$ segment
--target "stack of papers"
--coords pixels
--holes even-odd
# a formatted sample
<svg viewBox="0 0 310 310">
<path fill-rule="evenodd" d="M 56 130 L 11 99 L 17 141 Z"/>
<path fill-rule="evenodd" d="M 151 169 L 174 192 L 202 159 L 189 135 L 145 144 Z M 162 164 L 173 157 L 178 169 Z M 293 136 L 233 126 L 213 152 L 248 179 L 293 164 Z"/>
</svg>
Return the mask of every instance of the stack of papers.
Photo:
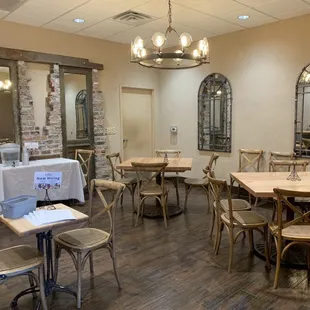
<svg viewBox="0 0 310 310">
<path fill-rule="evenodd" d="M 73 220 L 77 219 L 75 218 L 70 210 L 37 210 L 25 215 L 23 217 L 33 224 L 35 226 L 37 226 L 44 225 L 56 222 L 64 221 L 69 220 Z"/>
</svg>

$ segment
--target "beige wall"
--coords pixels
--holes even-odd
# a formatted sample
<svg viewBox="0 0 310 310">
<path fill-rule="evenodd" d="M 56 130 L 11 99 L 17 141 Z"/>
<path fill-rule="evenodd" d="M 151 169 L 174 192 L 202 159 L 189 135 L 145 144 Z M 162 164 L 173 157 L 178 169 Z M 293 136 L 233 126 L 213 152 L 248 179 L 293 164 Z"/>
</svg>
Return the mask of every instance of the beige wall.
<svg viewBox="0 0 310 310">
<path fill-rule="evenodd" d="M 112 136 L 108 136 L 109 144 L 109 153 L 121 150 L 119 127 L 120 129 L 119 103 L 120 93 L 120 86 L 154 89 L 154 94 L 155 106 L 158 106 L 159 79 L 159 75 L 157 71 L 149 70 L 136 65 L 129 62 L 130 56 L 130 50 L 128 45 L 121 44 L 70 34 L 66 34 L 60 32 L 0 21 L 0 27 L 5 30 L 6 34 L 1 39 L 1 47 L 15 48 L 43 52 L 86 58 L 93 62 L 102 63 L 105 67 L 104 71 L 100 72 L 100 87 L 104 93 L 105 125 L 112 126 L 117 128 L 117 134 Z"/>
<path fill-rule="evenodd" d="M 226 35 L 210 39 L 211 57 L 211 64 L 187 71 L 172 71 L 160 73 L 160 83 L 161 95 L 160 99 L 161 111 L 161 148 L 171 148 L 170 140 L 169 125 L 179 125 L 178 144 L 172 147 L 181 149 L 185 157 L 194 157 L 194 164 L 193 171 L 187 175 L 202 175 L 201 169 L 209 159 L 210 152 L 198 152 L 197 147 L 197 101 L 198 89 L 202 80 L 210 73 L 217 72 L 224 74 L 231 81 L 233 95 L 232 120 L 232 154 L 220 153 L 221 157 L 218 162 L 217 175 L 223 178 L 228 178 L 230 171 L 236 171 L 238 164 L 238 149 L 243 148 L 263 149 L 267 154 L 270 150 L 279 151 L 293 151 L 293 146 L 295 95 L 295 85 L 298 77 L 304 66 L 310 63 L 310 42 L 307 38 L 310 27 L 310 15 L 302 17 Z"/>
</svg>

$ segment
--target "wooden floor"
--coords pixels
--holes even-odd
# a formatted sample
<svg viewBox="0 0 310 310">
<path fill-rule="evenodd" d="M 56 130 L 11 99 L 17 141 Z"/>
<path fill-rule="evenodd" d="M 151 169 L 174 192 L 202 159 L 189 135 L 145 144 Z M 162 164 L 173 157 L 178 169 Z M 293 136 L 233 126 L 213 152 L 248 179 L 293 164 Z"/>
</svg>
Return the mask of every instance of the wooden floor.
<svg viewBox="0 0 310 310">
<path fill-rule="evenodd" d="M 233 271 L 230 275 L 227 271 L 228 257 L 228 244 L 225 232 L 218 257 L 213 254 L 212 241 L 209 237 L 210 225 L 210 216 L 207 211 L 206 200 L 202 192 L 194 189 L 189 197 L 187 213 L 168 219 L 168 229 L 164 228 L 163 219 L 145 219 L 137 228 L 133 228 L 133 215 L 129 196 L 126 192 L 123 210 L 117 209 L 117 229 L 116 233 L 118 268 L 123 290 L 118 291 L 108 251 L 101 250 L 95 254 L 95 277 L 90 277 L 88 265 L 86 265 L 83 275 L 83 287 L 82 294 L 84 301 L 81 309 L 94 310 L 163 310 L 238 309 L 289 309 L 310 310 L 310 302 L 307 275 L 307 271 L 282 269 L 280 277 L 279 289 L 273 291 L 274 265 L 270 273 L 265 271 L 264 261 L 248 254 L 247 240 L 240 240 L 235 247 Z M 27 286 L 27 279 L 18 278 L 10 281 L 0 286 L 0 309 L 8 309 L 11 298 Z M 75 287 L 76 275 L 71 258 L 63 253 L 59 275 L 59 284 Z M 0 223 L 0 248 L 26 243 L 36 245 L 35 237 L 21 239 Z M 49 297 L 48 301 L 51 309 L 75 309 L 75 299 L 69 295 L 56 293 L 54 297 Z M 35 309 L 31 296 L 25 296 L 19 302 L 19 310 Z M 256 210 L 271 218 L 271 209 L 266 205 Z M 105 222 L 98 220 L 96 227 L 103 227 Z M 174 193 L 171 189 L 169 200 L 175 200 Z M 86 211 L 86 206 L 79 206 L 79 210 Z M 183 186 L 180 200 L 184 201 Z"/>
</svg>

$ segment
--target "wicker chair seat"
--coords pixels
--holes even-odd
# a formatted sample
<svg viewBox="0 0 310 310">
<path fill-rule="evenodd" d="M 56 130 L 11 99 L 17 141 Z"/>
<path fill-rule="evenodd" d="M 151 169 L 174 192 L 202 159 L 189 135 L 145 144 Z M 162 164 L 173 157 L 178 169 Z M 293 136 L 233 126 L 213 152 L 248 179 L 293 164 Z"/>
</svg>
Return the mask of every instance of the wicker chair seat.
<svg viewBox="0 0 310 310">
<path fill-rule="evenodd" d="M 137 183 L 137 179 L 135 178 L 120 178 L 122 179 L 118 179 L 117 182 L 119 182 L 125 185 L 132 185 L 136 183 Z"/>
<path fill-rule="evenodd" d="M 251 210 L 251 206 L 250 203 L 243 199 L 233 199 L 231 200 L 232 204 L 232 207 L 233 211 L 240 211 Z M 222 207 L 227 211 L 229 210 L 228 199 L 225 199 L 221 200 Z"/>
<path fill-rule="evenodd" d="M 23 245 L 19 245 L 21 246 L 17 246 L 1 250 L 0 251 L 0 275 L 12 276 L 16 273 L 21 273 L 19 272 L 23 271 L 31 270 L 39 266 L 44 262 L 44 258 L 37 249 L 29 246 Z"/>
<path fill-rule="evenodd" d="M 296 240 L 301 241 L 301 239 L 303 239 L 307 241 L 310 241 L 310 225 L 304 224 L 298 224 L 296 225 L 292 225 L 287 227 L 282 230 L 282 237 L 286 239 L 292 240 Z M 277 235 L 277 231 L 275 231 L 278 227 L 279 226 L 275 222 L 271 222 L 270 224 L 269 222 L 269 227 L 272 233 L 272 234 Z M 285 221 L 283 221 L 284 225 Z"/>
<path fill-rule="evenodd" d="M 188 178 L 184 180 L 184 184 L 185 183 L 189 185 L 207 185 L 208 183 L 207 179 L 202 179 L 192 178 Z"/>
<path fill-rule="evenodd" d="M 82 229 L 77 229 L 58 234 L 55 238 L 54 237 L 55 242 L 59 243 L 73 250 L 84 250 L 97 247 L 107 243 L 109 239 L 110 234 L 102 230 L 94 228 L 80 228 Z"/>
<path fill-rule="evenodd" d="M 246 227 L 257 226 L 262 226 L 267 224 L 267 220 L 264 217 L 257 213 L 249 210 L 247 211 L 233 211 L 233 216 L 236 222 Z M 223 221 L 229 224 L 229 218 L 227 213 L 222 213 L 221 217 Z"/>
<path fill-rule="evenodd" d="M 142 187 L 140 192 L 141 196 L 161 196 L 163 192 L 161 186 L 156 184 L 149 184 L 147 185 Z M 169 190 L 165 189 L 164 193 L 167 195 Z"/>
</svg>

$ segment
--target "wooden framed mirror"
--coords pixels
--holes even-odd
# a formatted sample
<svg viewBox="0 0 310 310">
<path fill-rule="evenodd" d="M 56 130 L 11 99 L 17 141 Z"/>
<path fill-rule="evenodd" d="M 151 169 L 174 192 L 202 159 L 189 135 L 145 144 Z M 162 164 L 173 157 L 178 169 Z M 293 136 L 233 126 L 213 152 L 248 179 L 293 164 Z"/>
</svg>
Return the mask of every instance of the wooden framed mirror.
<svg viewBox="0 0 310 310">
<path fill-rule="evenodd" d="M 88 69 L 68 67 L 60 67 L 60 73 L 61 105 L 62 117 L 63 155 L 66 157 L 73 158 L 74 156 L 75 149 L 81 148 L 92 149 L 94 144 L 93 123 L 92 92 L 92 70 Z"/>
<path fill-rule="evenodd" d="M 198 96 L 198 149 L 206 151 L 231 152 L 231 129 L 232 107 L 232 93 L 231 86 L 227 78 L 223 75 L 219 73 L 212 73 L 204 79 L 200 86 Z"/>
<path fill-rule="evenodd" d="M 0 107 L 1 111 L 0 116 L 0 144 L 10 142 L 20 144 L 20 124 L 18 99 L 17 86 L 17 71 L 16 62 L 4 59 L 0 59 Z"/>
</svg>

